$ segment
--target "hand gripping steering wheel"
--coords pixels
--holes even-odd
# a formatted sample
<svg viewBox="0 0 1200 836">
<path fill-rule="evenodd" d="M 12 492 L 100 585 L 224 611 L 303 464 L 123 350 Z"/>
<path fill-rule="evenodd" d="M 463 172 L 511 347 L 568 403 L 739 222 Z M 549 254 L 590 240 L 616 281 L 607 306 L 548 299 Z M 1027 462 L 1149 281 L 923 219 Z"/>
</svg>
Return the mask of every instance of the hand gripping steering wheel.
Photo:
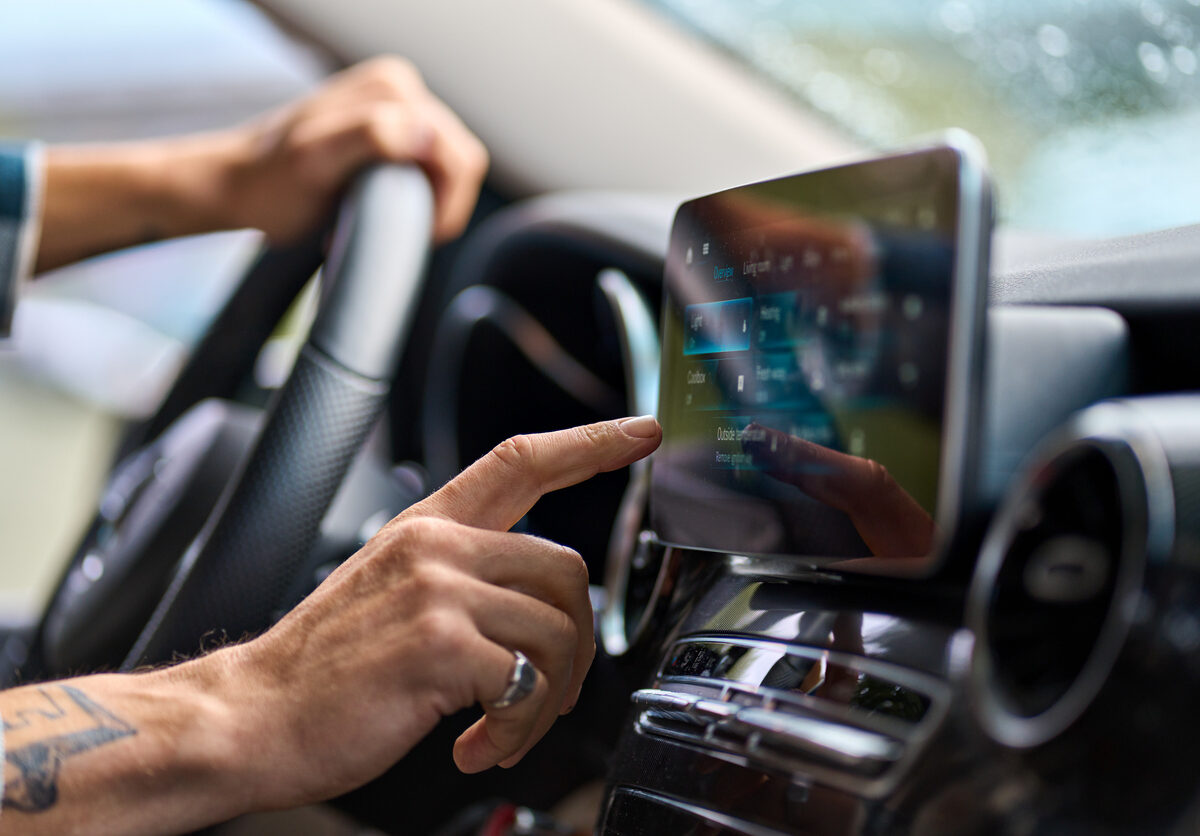
<svg viewBox="0 0 1200 836">
<path fill-rule="evenodd" d="M 175 445 L 191 448 L 185 489 L 159 489 L 153 500 L 126 489 L 120 514 L 101 507 L 101 516 L 56 592 L 33 644 L 34 675 L 115 663 L 112 648 L 92 659 L 72 652 L 72 640 L 86 643 L 87 630 L 102 628 L 132 589 L 148 588 L 140 594 L 160 597 L 142 603 L 153 612 L 129 647 L 122 648 L 124 670 L 199 651 L 207 639 L 237 638 L 264 630 L 292 603 L 299 574 L 317 537 L 320 525 L 351 463 L 383 409 L 420 294 L 431 237 L 434 198 L 423 172 L 412 166 L 380 166 L 363 174 L 343 202 L 325 269 L 325 292 L 312 328 L 288 379 L 261 420 L 233 420 L 248 449 L 234 475 L 221 474 L 215 508 L 181 556 L 152 554 L 162 532 L 188 506 L 188 491 L 199 491 L 205 455 L 218 443 L 214 431 L 200 454 L 188 439 L 205 432 L 204 403 L 188 412 L 148 448 L 127 458 L 112 478 L 141 485 L 153 479 L 154 463 Z M 166 566 L 157 585 L 147 584 L 137 564 Z"/>
</svg>

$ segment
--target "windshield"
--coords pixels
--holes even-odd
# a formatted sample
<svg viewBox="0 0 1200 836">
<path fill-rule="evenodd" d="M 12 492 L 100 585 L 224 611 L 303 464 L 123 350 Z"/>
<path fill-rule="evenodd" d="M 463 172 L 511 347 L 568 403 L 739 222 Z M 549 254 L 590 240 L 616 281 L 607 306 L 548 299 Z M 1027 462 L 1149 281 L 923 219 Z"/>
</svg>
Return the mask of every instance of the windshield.
<svg viewBox="0 0 1200 836">
<path fill-rule="evenodd" d="M 783 0 L 647 0 L 795 95 L 806 106 L 831 119 L 872 147 L 892 147 L 951 126 L 966 128 L 984 141 L 996 181 L 1001 220 L 1012 226 L 1070 235 L 1114 235 L 1200 222 L 1200 0 L 952 0 L 897 3 L 893 0 L 841 0 L 835 3 L 796 3 Z"/>
</svg>

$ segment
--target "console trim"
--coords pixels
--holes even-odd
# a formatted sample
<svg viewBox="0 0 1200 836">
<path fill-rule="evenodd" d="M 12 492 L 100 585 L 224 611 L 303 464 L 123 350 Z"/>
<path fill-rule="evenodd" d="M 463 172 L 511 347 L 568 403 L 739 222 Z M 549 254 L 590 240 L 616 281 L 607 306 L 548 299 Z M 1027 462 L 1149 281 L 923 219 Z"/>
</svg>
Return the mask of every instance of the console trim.
<svg viewBox="0 0 1200 836">
<path fill-rule="evenodd" d="M 609 801 L 609 809 L 622 796 L 629 796 L 654 804 L 681 812 L 715 825 L 734 830 L 744 836 L 787 836 L 782 832 L 699 806 L 687 801 L 663 794 L 631 786 L 619 785 L 613 791 Z"/>
<path fill-rule="evenodd" d="M 949 685 L 933 676 L 885 662 L 825 648 L 723 634 L 697 634 L 676 640 L 669 648 L 668 655 L 683 645 L 715 643 L 766 649 L 814 661 L 822 660 L 910 689 L 929 701 L 924 713 L 915 721 L 869 714 L 822 698 L 755 685 L 699 676 L 664 676 L 666 660 L 660 666 L 653 687 L 639 690 L 630 697 L 637 708 L 633 727 L 639 734 L 663 738 L 744 767 L 777 770 L 873 797 L 885 795 L 900 779 L 945 718 L 949 703 Z"/>
</svg>

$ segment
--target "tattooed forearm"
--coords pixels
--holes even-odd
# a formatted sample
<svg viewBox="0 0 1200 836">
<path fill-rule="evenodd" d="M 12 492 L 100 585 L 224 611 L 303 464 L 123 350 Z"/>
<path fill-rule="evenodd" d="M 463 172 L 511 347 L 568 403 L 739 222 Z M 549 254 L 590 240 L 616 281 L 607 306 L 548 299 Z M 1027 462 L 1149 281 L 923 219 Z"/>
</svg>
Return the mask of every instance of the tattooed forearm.
<svg viewBox="0 0 1200 836">
<path fill-rule="evenodd" d="M 57 802 L 59 774 L 64 760 L 118 739 L 137 734 L 136 729 L 95 702 L 79 689 L 68 685 L 48 685 L 27 689 L 19 706 L 6 708 L 4 718 L 5 750 L 3 807 L 32 812 L 47 810 Z"/>
</svg>

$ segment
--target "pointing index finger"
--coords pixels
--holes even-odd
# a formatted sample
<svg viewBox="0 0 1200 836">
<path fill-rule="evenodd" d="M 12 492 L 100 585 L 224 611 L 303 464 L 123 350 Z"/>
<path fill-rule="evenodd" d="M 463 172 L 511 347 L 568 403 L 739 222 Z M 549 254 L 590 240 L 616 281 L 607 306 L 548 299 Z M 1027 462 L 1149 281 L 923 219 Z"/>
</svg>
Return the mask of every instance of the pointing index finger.
<svg viewBox="0 0 1200 836">
<path fill-rule="evenodd" d="M 501 443 L 428 498 L 407 510 L 402 516 L 433 515 L 476 527 L 502 531 L 508 529 L 524 516 L 544 494 L 585 481 L 598 473 L 619 469 L 651 453 L 661 441 L 661 429 L 654 417 L 649 415 L 586 425 L 549 433 L 516 436 Z"/>
</svg>

